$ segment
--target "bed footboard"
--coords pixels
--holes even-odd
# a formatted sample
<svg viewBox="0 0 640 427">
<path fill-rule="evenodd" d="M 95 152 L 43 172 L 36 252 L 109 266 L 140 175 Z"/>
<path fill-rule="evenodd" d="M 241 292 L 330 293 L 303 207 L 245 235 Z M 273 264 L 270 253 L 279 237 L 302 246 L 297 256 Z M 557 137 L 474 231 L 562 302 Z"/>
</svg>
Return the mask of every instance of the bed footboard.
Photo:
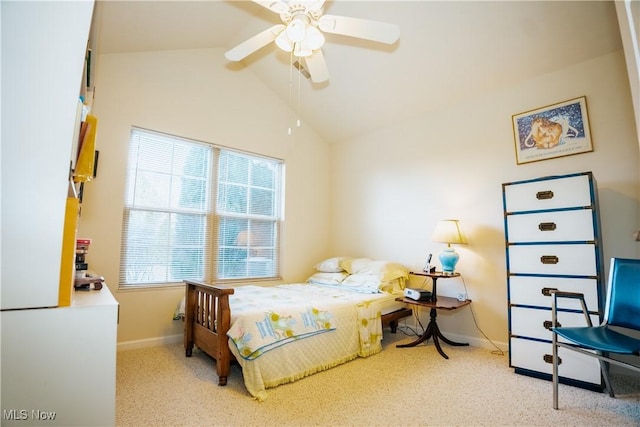
<svg viewBox="0 0 640 427">
<path fill-rule="evenodd" d="M 191 356 L 194 345 L 215 359 L 219 386 L 226 386 L 232 356 L 228 346 L 228 340 L 227 333 L 230 327 L 230 316 L 229 295 L 234 293 L 233 288 L 213 285 L 192 281 L 186 281 L 185 323 L 184 344 L 186 358 Z"/>
</svg>

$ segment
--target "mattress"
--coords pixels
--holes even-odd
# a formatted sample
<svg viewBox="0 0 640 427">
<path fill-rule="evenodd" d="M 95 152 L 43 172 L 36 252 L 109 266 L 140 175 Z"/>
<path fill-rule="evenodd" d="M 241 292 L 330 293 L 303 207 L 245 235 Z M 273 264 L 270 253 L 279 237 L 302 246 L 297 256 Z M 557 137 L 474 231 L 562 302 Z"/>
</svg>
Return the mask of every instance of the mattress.
<svg viewBox="0 0 640 427">
<path fill-rule="evenodd" d="M 266 389 L 297 380 L 344 363 L 359 357 L 365 357 L 381 352 L 382 328 L 380 316 L 405 307 L 394 299 L 403 294 L 382 293 L 370 294 L 351 292 L 336 288 L 306 284 L 280 285 L 284 289 L 308 293 L 310 301 L 316 302 L 326 298 L 337 300 L 338 304 L 332 306 L 331 312 L 340 326 L 329 332 L 290 342 L 285 345 L 271 350 L 252 360 L 245 359 L 233 343 L 229 340 L 229 348 L 242 368 L 245 386 L 250 394 L 258 400 L 265 400 L 267 396 Z M 368 323 L 373 330 L 368 331 L 371 335 L 370 345 L 363 349 L 361 323 Z M 362 322 L 362 312 L 357 311 L 359 306 L 376 313 L 376 322 Z M 233 325 L 233 299 L 230 298 Z"/>
</svg>

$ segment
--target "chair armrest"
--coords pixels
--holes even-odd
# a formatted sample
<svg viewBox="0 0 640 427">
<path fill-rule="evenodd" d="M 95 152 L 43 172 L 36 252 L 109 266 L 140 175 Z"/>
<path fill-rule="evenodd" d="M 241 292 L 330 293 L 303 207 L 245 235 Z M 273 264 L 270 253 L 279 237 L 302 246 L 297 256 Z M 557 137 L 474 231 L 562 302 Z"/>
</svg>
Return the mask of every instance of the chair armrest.
<svg viewBox="0 0 640 427">
<path fill-rule="evenodd" d="M 560 297 L 562 297 L 584 299 L 584 295 L 583 293 L 571 292 L 563 291 L 555 289 L 552 289 L 548 290 L 548 293 L 552 295 L 556 295 Z"/>
<path fill-rule="evenodd" d="M 564 291 L 553 289 L 548 291 L 552 296 L 552 327 L 555 328 L 557 324 L 557 298 L 564 298 L 579 299 L 582 309 L 584 315 L 588 326 L 591 327 L 593 326 L 586 304 L 585 298 L 583 293 L 571 292 Z"/>
</svg>

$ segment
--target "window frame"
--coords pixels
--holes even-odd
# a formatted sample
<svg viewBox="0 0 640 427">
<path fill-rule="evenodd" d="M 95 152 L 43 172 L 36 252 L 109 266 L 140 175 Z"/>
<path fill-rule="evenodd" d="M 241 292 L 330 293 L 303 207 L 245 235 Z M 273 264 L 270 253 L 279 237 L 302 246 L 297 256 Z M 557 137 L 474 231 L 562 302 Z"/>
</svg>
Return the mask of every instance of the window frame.
<svg viewBox="0 0 640 427">
<path fill-rule="evenodd" d="M 284 217 L 284 160 L 224 146 L 132 126 L 129 136 L 122 223 L 122 232 L 120 244 L 119 290 L 150 289 L 158 289 L 182 286 L 182 281 L 170 281 L 126 282 L 127 254 L 127 246 L 130 240 L 129 220 L 133 212 L 143 211 L 199 215 L 203 217 L 205 226 L 202 262 L 203 278 L 187 277 L 183 280 L 200 280 L 208 283 L 233 284 L 240 282 L 252 282 L 281 280 L 281 263 L 282 233 Z M 195 212 L 191 209 L 178 208 L 137 207 L 130 203 L 129 189 L 131 176 L 130 154 L 134 143 L 134 138 L 140 136 L 151 138 L 155 137 L 179 143 L 202 145 L 211 149 L 210 163 L 208 168 L 209 180 L 206 184 L 208 201 L 205 213 Z M 220 214 L 218 200 L 221 183 L 219 174 L 221 156 L 226 153 L 233 154 L 247 158 L 250 165 L 261 159 L 270 163 L 274 167 L 273 176 L 273 185 L 270 189 L 273 193 L 273 215 L 269 216 L 237 212 Z M 263 221 L 272 224 L 273 236 L 270 261 L 274 263 L 266 276 L 250 275 L 249 259 L 244 260 L 247 264 L 246 275 L 239 277 L 220 277 L 219 269 L 222 262 L 219 258 L 221 245 L 220 239 L 222 218 L 234 218 L 249 221 Z M 250 175 L 247 175 L 248 187 L 260 188 L 250 182 Z M 168 260 L 165 269 L 173 266 Z M 167 250 L 171 250 L 173 246 L 167 245 Z M 138 164 L 133 169 L 138 172 Z"/>
</svg>

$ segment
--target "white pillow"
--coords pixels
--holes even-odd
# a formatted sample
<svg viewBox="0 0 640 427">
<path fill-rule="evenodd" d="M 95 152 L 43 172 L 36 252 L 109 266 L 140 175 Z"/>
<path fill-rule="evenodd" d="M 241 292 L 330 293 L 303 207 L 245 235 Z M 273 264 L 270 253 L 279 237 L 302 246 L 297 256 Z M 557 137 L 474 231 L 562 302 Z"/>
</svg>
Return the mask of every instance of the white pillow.
<svg viewBox="0 0 640 427">
<path fill-rule="evenodd" d="M 367 258 L 358 258 L 344 261 L 341 264 L 342 268 L 351 274 L 360 274 L 379 275 L 381 281 L 390 281 L 399 278 L 408 278 L 409 270 L 401 264 L 385 261 L 374 261 Z"/>
<path fill-rule="evenodd" d="M 381 280 L 386 281 L 390 281 L 399 278 L 408 278 L 409 270 L 404 266 L 398 263 L 383 261 L 373 261 L 359 271 L 357 272 L 360 274 L 382 274 Z"/>
<path fill-rule="evenodd" d="M 341 284 L 348 275 L 346 272 L 337 272 L 333 273 L 319 272 L 314 274 L 306 280 L 308 283 L 324 285 L 337 285 Z"/>
<path fill-rule="evenodd" d="M 369 264 L 373 262 L 371 259 L 365 258 L 351 258 L 340 261 L 341 268 L 351 274 L 355 274 L 359 273 L 362 269 L 366 268 Z"/>
<path fill-rule="evenodd" d="M 317 271 L 327 273 L 338 273 L 344 271 L 341 265 L 342 261 L 349 259 L 348 257 L 334 257 L 325 260 L 319 263 L 314 267 Z"/>
</svg>

